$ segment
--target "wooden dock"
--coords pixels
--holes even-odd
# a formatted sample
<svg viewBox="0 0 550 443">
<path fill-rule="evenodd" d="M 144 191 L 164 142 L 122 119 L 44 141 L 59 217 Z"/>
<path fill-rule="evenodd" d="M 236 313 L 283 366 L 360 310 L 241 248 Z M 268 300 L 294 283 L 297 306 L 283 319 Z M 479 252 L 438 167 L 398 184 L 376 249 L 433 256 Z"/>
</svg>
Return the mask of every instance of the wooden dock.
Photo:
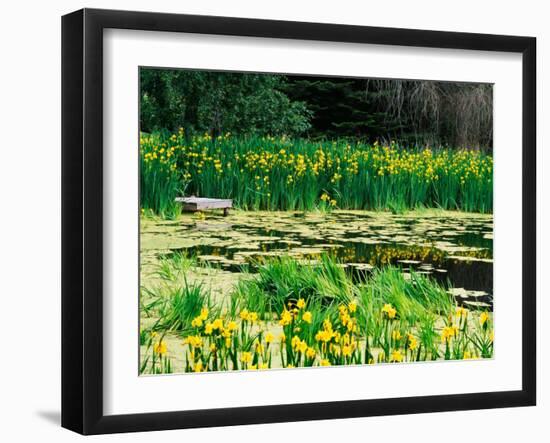
<svg viewBox="0 0 550 443">
<path fill-rule="evenodd" d="M 182 209 L 185 211 L 189 211 L 193 212 L 206 210 L 217 209 L 223 209 L 223 215 L 227 216 L 230 208 L 232 208 L 232 199 L 222 199 L 208 198 L 196 197 L 193 196 L 189 197 L 178 197 L 174 200 L 177 202 L 182 203 Z"/>
</svg>

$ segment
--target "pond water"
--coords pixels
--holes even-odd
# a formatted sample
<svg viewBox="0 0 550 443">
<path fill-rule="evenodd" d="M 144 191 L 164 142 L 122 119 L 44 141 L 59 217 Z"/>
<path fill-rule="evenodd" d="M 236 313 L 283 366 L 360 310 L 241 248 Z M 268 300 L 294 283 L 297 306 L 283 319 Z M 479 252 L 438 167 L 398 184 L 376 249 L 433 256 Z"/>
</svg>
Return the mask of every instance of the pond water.
<svg viewBox="0 0 550 443">
<path fill-rule="evenodd" d="M 141 234 L 142 263 L 178 251 L 183 251 L 202 262 L 218 266 L 227 271 L 238 273 L 245 268 L 254 273 L 254 264 L 267 257 L 289 255 L 306 260 L 317 259 L 323 252 L 337 256 L 343 265 L 358 273 L 367 272 L 372 268 L 390 264 L 401 267 L 406 275 L 411 270 L 430 275 L 445 285 L 449 284 L 452 292 L 461 304 L 476 306 L 491 306 L 493 287 L 493 215 L 470 214 L 458 212 L 430 211 L 411 212 L 405 215 L 360 211 L 334 211 L 329 213 L 259 212 L 235 212 L 227 217 L 208 214 L 204 221 L 187 213 L 176 221 L 162 221 L 142 220 Z"/>
</svg>

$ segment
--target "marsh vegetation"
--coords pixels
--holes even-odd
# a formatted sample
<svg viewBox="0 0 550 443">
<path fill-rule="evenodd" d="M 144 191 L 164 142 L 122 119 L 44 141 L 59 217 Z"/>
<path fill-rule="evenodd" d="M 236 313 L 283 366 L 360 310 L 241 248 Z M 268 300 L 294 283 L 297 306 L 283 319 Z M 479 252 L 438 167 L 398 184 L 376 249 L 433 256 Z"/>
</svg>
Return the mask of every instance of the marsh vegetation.
<svg viewBox="0 0 550 443">
<path fill-rule="evenodd" d="M 345 79 L 197 71 L 141 69 L 140 202 L 140 374 L 150 374 L 477 359 L 493 356 L 493 217 L 492 90 L 490 85 L 386 80 Z M 191 196 L 232 199 L 234 208 L 226 218 L 214 212 L 182 213 L 176 197 Z"/>
<path fill-rule="evenodd" d="M 474 358 L 486 358 L 492 356 L 492 216 L 429 210 L 403 214 L 360 211 L 334 211 L 329 214 L 293 212 L 236 212 L 228 217 L 183 215 L 172 221 L 146 217 L 142 218 L 142 302 L 141 313 L 142 373 L 246 369 Z"/>
</svg>

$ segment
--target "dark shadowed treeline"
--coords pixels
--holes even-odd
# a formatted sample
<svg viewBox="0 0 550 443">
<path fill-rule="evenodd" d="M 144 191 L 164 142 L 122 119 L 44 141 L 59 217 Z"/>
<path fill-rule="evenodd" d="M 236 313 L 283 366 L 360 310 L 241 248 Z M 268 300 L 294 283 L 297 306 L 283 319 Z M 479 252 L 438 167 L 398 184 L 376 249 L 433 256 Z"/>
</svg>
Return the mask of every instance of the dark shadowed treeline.
<svg viewBox="0 0 550 443">
<path fill-rule="evenodd" d="M 490 152 L 492 148 L 492 85 L 487 84 L 426 81 L 368 79 L 280 75 L 179 70 L 144 69 L 140 71 L 141 89 L 141 131 L 146 132 L 163 130 L 172 131 L 183 126 L 187 134 L 207 133 L 214 136 L 229 132 L 238 135 L 281 135 L 306 137 L 312 139 L 348 139 L 368 141 L 394 141 L 407 146 L 445 146 L 456 148 L 480 149 Z"/>
</svg>

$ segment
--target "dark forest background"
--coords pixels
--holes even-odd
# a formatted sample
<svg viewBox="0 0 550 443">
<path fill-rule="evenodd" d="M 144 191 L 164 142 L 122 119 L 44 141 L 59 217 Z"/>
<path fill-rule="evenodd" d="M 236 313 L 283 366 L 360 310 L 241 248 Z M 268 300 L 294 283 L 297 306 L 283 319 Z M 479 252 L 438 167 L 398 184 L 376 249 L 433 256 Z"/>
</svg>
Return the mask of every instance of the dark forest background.
<svg viewBox="0 0 550 443">
<path fill-rule="evenodd" d="M 442 146 L 492 151 L 492 85 L 486 84 L 430 81 L 392 80 L 283 75 L 141 68 L 140 73 L 140 123 L 142 132 L 172 131 L 182 126 L 188 134 L 208 133 L 214 136 L 228 132 L 237 135 L 255 134 L 266 135 L 283 135 L 316 139 L 349 138 L 385 142 L 394 141 L 406 146 Z"/>
</svg>

